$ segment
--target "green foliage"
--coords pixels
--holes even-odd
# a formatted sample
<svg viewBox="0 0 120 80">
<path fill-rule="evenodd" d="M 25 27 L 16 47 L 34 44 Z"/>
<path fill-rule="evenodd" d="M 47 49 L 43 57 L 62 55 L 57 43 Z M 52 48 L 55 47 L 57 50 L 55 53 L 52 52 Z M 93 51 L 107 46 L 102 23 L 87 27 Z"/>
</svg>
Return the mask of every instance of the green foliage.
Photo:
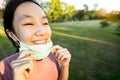
<svg viewBox="0 0 120 80">
<path fill-rule="evenodd" d="M 74 20 L 82 20 L 84 15 L 84 10 L 80 10 L 76 11 L 74 16 L 73 17 Z"/>
<path fill-rule="evenodd" d="M 114 11 L 112 12 L 107 14 L 106 16 L 106 20 L 119 23 L 120 21 L 120 12 L 115 11 L 114 13 Z"/>
<path fill-rule="evenodd" d="M 119 36 L 120 36 L 120 27 L 119 25 L 115 31 L 115 34 Z"/>
<path fill-rule="evenodd" d="M 58 0 L 51 0 L 50 4 L 49 2 L 50 9 L 47 14 L 50 19 L 55 20 L 56 21 L 61 15 L 62 9 L 61 8 L 60 1 Z M 49 16 L 50 16 L 51 17 L 49 17 Z"/>
<path fill-rule="evenodd" d="M 116 11 L 114 11 L 112 12 L 108 14 L 107 13 L 106 20 L 109 21 L 113 22 L 117 24 L 116 34 L 120 36 L 120 12 Z"/>
<path fill-rule="evenodd" d="M 63 19 L 68 20 L 72 18 L 74 14 L 75 8 L 74 6 L 71 6 L 65 3 L 66 2 L 61 2 L 62 11 L 62 15 L 61 19 Z"/>
<path fill-rule="evenodd" d="M 109 22 L 105 20 L 100 22 L 102 28 L 107 27 L 109 26 Z"/>
<path fill-rule="evenodd" d="M 97 11 L 95 10 L 90 11 L 82 10 L 79 10 L 75 11 L 73 16 L 73 20 L 91 20 L 95 19 L 93 20 L 98 19 L 97 17 L 97 13 L 96 15 Z"/>
<path fill-rule="evenodd" d="M 51 2 L 49 2 L 41 3 L 41 4 L 47 15 L 51 22 L 55 22 L 60 21 L 67 20 L 71 19 L 73 15 L 73 11 L 75 10 L 74 6 L 69 5 L 64 2 L 60 2 L 60 0 L 51 0 Z"/>
</svg>

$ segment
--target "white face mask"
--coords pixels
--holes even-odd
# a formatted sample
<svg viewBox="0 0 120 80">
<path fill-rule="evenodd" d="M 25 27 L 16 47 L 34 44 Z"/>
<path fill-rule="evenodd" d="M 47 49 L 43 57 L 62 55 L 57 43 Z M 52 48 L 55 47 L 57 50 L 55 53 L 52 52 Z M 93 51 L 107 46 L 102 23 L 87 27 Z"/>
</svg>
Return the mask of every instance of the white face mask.
<svg viewBox="0 0 120 80">
<path fill-rule="evenodd" d="M 42 59 L 46 57 L 50 54 L 51 50 L 51 48 L 53 45 L 52 41 L 47 42 L 49 43 L 38 45 L 28 45 L 20 41 L 18 42 L 20 42 L 20 46 L 19 50 L 20 52 L 25 51 L 30 51 L 28 50 L 33 51 L 35 52 L 35 56 L 36 60 L 38 60 Z"/>
</svg>

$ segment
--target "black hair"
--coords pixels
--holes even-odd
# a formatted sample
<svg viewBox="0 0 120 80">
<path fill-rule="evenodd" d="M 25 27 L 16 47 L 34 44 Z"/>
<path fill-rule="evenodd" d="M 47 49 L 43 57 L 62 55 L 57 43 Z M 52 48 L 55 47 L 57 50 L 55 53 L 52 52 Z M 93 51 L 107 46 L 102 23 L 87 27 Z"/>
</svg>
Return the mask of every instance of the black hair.
<svg viewBox="0 0 120 80">
<path fill-rule="evenodd" d="M 6 28 L 7 29 L 12 32 L 15 33 L 13 26 L 13 22 L 14 14 L 15 12 L 17 7 L 21 4 L 28 1 L 31 2 L 35 3 L 36 4 L 41 7 L 35 0 L 10 0 L 6 6 L 5 10 L 4 11 L 3 20 L 4 30 L 7 36 L 12 42 L 15 47 L 16 47 L 20 46 L 15 44 L 17 43 L 15 42 L 10 38 L 6 32 Z"/>
</svg>

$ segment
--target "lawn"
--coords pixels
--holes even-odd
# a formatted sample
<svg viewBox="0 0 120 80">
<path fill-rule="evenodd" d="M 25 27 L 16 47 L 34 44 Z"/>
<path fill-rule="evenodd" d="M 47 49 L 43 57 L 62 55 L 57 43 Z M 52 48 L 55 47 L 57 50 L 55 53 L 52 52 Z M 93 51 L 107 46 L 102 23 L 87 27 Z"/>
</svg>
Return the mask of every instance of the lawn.
<svg viewBox="0 0 120 80">
<path fill-rule="evenodd" d="M 52 39 L 55 45 L 57 44 L 62 46 L 68 48 L 68 49 L 72 55 L 72 59 L 70 65 L 70 75 L 69 80 L 120 80 L 120 36 L 118 36 L 114 34 L 116 27 L 115 25 L 112 25 L 108 27 L 102 28 L 100 26 L 100 21 L 98 20 L 94 20 L 96 21 L 79 21 L 55 23 L 49 24 L 51 25 L 52 33 Z M 8 40 L 5 35 L 1 26 L 0 29 L 0 50 L 1 56 L 0 54 L 0 59 L 9 55 L 10 55 L 16 51 L 14 50 L 16 49 L 12 48 L 12 44 Z"/>
</svg>

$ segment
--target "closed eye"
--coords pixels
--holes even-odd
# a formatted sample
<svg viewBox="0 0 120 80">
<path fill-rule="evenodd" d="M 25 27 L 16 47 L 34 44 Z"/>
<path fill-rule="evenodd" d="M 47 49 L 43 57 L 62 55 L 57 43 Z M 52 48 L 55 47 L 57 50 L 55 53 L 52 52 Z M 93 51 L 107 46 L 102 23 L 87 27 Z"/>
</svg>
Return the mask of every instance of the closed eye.
<svg viewBox="0 0 120 80">
<path fill-rule="evenodd" d="M 48 25 L 48 23 L 43 23 L 43 25 Z"/>
<path fill-rule="evenodd" d="M 22 24 L 25 25 L 35 25 L 31 23 L 25 23 L 27 24 Z"/>
</svg>

